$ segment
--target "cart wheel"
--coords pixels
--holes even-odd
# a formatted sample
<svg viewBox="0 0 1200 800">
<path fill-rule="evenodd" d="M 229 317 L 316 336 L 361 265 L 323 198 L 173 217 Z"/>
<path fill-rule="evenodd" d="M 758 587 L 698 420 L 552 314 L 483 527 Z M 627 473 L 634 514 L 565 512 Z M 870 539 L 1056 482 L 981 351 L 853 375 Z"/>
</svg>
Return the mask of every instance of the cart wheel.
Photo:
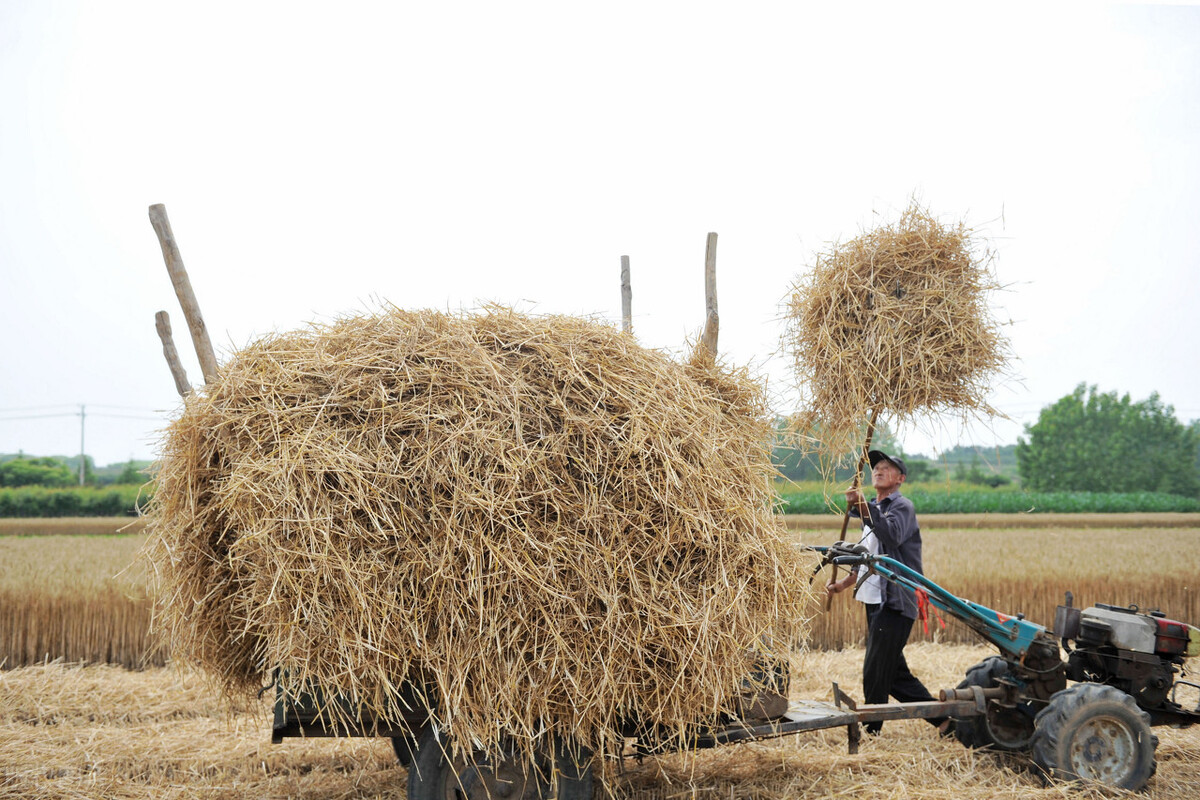
<svg viewBox="0 0 1200 800">
<path fill-rule="evenodd" d="M 1028 750 L 1034 730 L 1035 709 L 1028 703 L 1020 703 L 1015 706 L 1005 706 L 995 702 L 988 701 L 986 715 L 955 719 L 955 735 L 964 746 L 975 748 L 989 747 L 999 751 L 1016 752 Z M 1000 685 L 1001 679 L 1009 675 L 1009 666 L 1003 658 L 994 655 L 970 668 L 965 678 L 956 688 L 961 689 L 977 686 L 987 689 Z"/>
<path fill-rule="evenodd" d="M 1092 782 L 1135 791 L 1143 788 L 1156 770 L 1155 753 L 1158 738 L 1150 732 L 1150 716 L 1138 707 L 1131 696 L 1113 687 L 1101 684 L 1083 683 L 1053 694 L 1048 706 L 1037 715 L 1032 745 L 1033 760 L 1047 778 Z"/>
<path fill-rule="evenodd" d="M 533 767 L 510 753 L 501 760 L 486 759 L 480 753 L 471 758 L 450 758 L 448 743 L 438 740 L 431 726 L 422 733 L 408 777 L 407 796 L 410 800 L 493 800 L 500 797 L 509 800 L 590 800 L 593 792 L 593 782 L 590 753 L 584 751 L 571 755 L 563 746 L 556 746 L 552 759 L 548 753 Z"/>
</svg>

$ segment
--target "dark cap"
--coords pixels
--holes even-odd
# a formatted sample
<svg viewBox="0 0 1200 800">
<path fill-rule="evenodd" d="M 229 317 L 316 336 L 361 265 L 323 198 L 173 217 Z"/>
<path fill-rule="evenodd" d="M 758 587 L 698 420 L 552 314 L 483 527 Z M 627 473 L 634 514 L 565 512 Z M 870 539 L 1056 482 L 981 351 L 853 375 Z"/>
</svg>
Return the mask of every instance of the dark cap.
<svg viewBox="0 0 1200 800">
<path fill-rule="evenodd" d="M 881 461 L 886 461 L 891 463 L 897 467 L 902 475 L 908 476 L 906 466 L 902 458 L 894 456 L 890 456 L 882 451 L 876 450 L 871 450 L 868 454 L 869 461 L 872 469 Z"/>
</svg>

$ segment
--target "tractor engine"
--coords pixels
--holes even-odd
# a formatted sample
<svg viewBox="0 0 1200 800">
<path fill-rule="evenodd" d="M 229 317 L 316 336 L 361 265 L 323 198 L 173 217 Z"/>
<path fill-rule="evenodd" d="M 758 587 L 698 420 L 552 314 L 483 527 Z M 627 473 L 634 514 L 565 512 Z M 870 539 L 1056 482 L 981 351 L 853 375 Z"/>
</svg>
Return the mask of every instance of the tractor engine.
<svg viewBox="0 0 1200 800">
<path fill-rule="evenodd" d="M 1148 711 L 1162 709 L 1170 704 L 1171 691 L 1185 658 L 1200 655 L 1200 629 L 1166 618 L 1159 612 L 1141 613 L 1135 605 L 1126 608 L 1102 604 L 1082 610 L 1072 608 L 1069 593 L 1066 606 L 1058 606 L 1055 629 L 1064 640 L 1075 640 L 1074 648 L 1068 648 L 1067 677 L 1073 681 L 1101 683 L 1115 687 L 1134 697 L 1139 706 Z"/>
</svg>

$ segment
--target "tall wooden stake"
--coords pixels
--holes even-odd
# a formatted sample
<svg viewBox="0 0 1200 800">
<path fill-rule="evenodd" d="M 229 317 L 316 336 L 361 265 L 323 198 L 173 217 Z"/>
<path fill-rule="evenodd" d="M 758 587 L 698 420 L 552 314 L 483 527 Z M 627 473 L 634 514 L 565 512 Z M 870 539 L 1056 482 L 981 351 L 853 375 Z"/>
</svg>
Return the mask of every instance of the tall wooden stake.
<svg viewBox="0 0 1200 800">
<path fill-rule="evenodd" d="M 704 330 L 701 339 L 701 345 L 706 348 L 713 358 L 716 359 L 719 324 L 719 319 L 717 307 L 716 270 L 717 233 L 710 232 L 707 236 L 705 256 L 705 288 L 706 314 Z"/>
<path fill-rule="evenodd" d="M 630 257 L 624 254 L 621 258 L 621 289 L 622 311 L 622 330 L 626 333 L 631 333 L 632 327 L 631 302 Z"/>
<path fill-rule="evenodd" d="M 215 354 L 202 316 L 169 222 L 164 205 L 156 204 L 149 207 L 150 221 L 158 237 L 166 266 L 189 327 L 205 382 L 210 385 L 217 379 L 218 369 Z"/>
<path fill-rule="evenodd" d="M 173 339 L 168 313 L 164 311 L 158 311 L 155 317 L 157 331 L 163 346 L 163 352 L 180 396 L 184 397 L 191 391 L 191 387 L 181 363 Z"/>
</svg>

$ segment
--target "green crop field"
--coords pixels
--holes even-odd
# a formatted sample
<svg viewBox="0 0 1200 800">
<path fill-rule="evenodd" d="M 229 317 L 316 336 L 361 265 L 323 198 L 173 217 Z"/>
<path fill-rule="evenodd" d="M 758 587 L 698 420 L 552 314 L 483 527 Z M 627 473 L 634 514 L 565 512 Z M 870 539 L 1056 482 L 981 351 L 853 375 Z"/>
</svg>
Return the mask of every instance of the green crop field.
<svg viewBox="0 0 1200 800">
<path fill-rule="evenodd" d="M 1012 487 L 982 488 L 976 485 L 950 482 L 906 484 L 901 491 L 913 501 L 919 514 L 1052 513 L 1200 513 L 1200 500 L 1173 494 L 1144 492 L 1132 493 L 1072 492 L 1031 492 Z M 782 482 L 777 485 L 781 514 L 808 514 L 839 513 L 844 507 L 843 486 L 829 487 L 817 482 L 796 483 Z"/>
</svg>

